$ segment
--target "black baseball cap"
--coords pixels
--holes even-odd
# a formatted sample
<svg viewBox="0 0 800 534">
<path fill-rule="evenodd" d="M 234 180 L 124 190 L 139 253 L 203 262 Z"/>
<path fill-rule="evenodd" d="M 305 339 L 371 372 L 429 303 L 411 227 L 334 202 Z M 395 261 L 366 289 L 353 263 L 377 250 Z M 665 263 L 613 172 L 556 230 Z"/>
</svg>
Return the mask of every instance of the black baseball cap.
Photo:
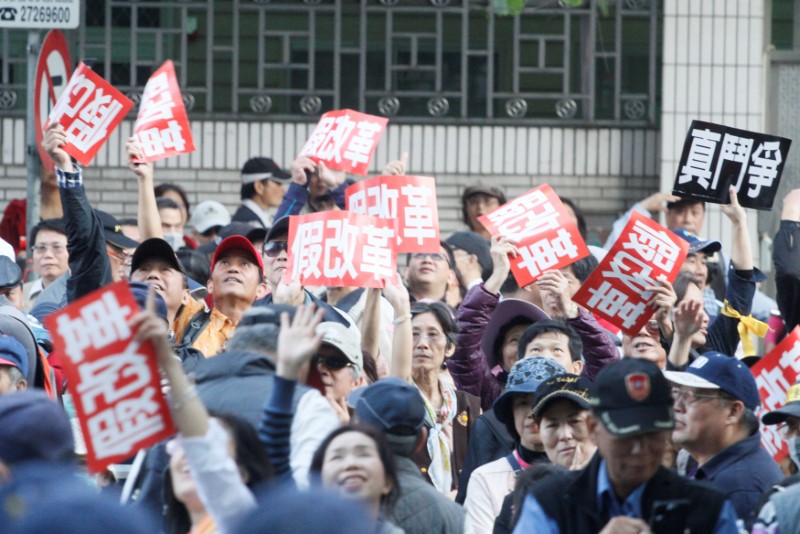
<svg viewBox="0 0 800 534">
<path fill-rule="evenodd" d="M 269 242 L 273 239 L 280 236 L 284 235 L 288 237 L 289 229 L 289 216 L 285 216 L 274 222 L 274 223 L 267 233 L 266 237 L 265 242 Z"/>
<path fill-rule="evenodd" d="M 766 413 L 761 418 L 762 423 L 766 425 L 773 425 L 785 422 L 788 417 L 795 417 L 800 418 L 800 382 L 797 382 L 789 388 L 784 406 Z"/>
<path fill-rule="evenodd" d="M 157 258 L 163 260 L 173 269 L 180 272 L 186 276 L 185 270 L 178 260 L 174 251 L 170 245 L 164 240 L 160 238 L 151 238 L 144 241 L 137 247 L 132 257 L 131 269 L 131 273 L 135 272 L 140 268 L 142 263 L 151 258 Z"/>
<path fill-rule="evenodd" d="M 640 359 L 626 358 L 605 367 L 597 376 L 589 391 L 588 401 L 594 414 L 602 423 L 608 432 L 617 437 L 625 437 L 666 430 L 674 429 L 673 401 L 670 384 L 658 366 L 652 362 Z"/>
<path fill-rule="evenodd" d="M 122 249 L 131 249 L 136 248 L 140 243 L 124 235 L 119 222 L 113 215 L 101 210 L 94 210 L 102 225 L 104 230 L 104 240 Z"/>
<path fill-rule="evenodd" d="M 589 389 L 591 385 L 591 381 L 585 377 L 572 374 L 564 374 L 551 377 L 540 385 L 536 391 L 532 403 L 532 409 L 534 417 L 541 417 L 546 409 L 551 405 L 553 401 L 560 399 L 564 399 L 572 401 L 582 409 L 589 410 L 590 406 L 588 400 Z"/>
</svg>

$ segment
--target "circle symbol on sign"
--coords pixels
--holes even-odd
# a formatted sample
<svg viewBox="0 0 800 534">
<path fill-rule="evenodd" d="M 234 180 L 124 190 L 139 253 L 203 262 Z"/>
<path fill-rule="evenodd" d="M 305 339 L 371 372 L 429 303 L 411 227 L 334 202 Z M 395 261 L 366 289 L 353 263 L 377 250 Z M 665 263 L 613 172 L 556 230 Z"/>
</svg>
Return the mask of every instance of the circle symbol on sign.
<svg viewBox="0 0 800 534">
<path fill-rule="evenodd" d="M 71 63 L 66 40 L 63 33 L 58 30 L 51 30 L 46 36 L 42 44 L 37 62 L 34 86 L 34 119 L 38 152 L 43 165 L 52 168 L 54 164 L 41 145 L 43 137 L 43 127 L 58 98 L 67 86 L 71 73 Z"/>
</svg>

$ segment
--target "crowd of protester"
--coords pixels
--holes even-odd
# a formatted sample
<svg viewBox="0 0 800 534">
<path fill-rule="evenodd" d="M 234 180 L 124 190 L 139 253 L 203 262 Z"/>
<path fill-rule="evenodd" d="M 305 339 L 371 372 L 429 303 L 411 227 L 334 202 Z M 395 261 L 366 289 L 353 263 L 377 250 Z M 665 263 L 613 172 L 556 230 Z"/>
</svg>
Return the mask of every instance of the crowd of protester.
<svg viewBox="0 0 800 534">
<path fill-rule="evenodd" d="M 758 418 L 759 392 L 749 366 L 759 358 L 742 358 L 743 322 L 780 310 L 780 332 L 791 332 L 800 318 L 800 189 L 786 195 L 773 250 L 777 303 L 757 291 L 765 277 L 754 263 L 745 211 L 732 191 L 730 204 L 721 207 L 732 228 L 727 258 L 715 236 L 699 237 L 706 208 L 702 202 L 656 192 L 630 209 L 648 215 L 665 211 L 667 228 L 689 244 L 689 252 L 677 280 L 651 286 L 653 317 L 639 332 L 626 333 L 571 300 L 604 256 L 604 247 L 591 247 L 592 255 L 519 288 L 509 269 L 518 245 L 507 237 L 491 236 L 478 218 L 508 201 L 501 188 L 478 183 L 463 189 L 463 229 L 442 240 L 438 252 L 410 253 L 400 261 L 398 277 L 381 288 L 307 287 L 287 281 L 289 216 L 344 208 L 344 189 L 353 182 L 345 174 L 301 156 L 286 170 L 266 156 L 245 161 L 241 175 L 241 205 L 233 214 L 212 198 L 193 205 L 179 184 L 156 184 L 153 164 L 136 162 L 142 153 L 133 137 L 125 146 L 131 174 L 138 187 L 137 218 L 121 220 L 91 207 L 84 185 L 93 179 L 64 152 L 65 132 L 56 124 L 45 132 L 43 145 L 56 166 L 42 173 L 42 218 L 26 237 L 23 199 L 7 205 L 0 228 L 0 527 L 3 532 L 185 532 L 544 533 L 800 533 L 800 383 L 792 387 L 783 406 Z M 129 323 L 138 341 L 153 343 L 178 434 L 91 480 L 84 475 L 80 432 L 70 408 L 70 385 L 43 321 L 50 315 L 95 290 L 126 279 L 142 310 Z M 779 466 L 760 444 L 760 425 L 779 425 L 790 456 Z M 561 198 L 585 238 L 587 225 L 578 205 Z M 406 157 L 386 164 L 383 174 L 406 174 Z M 616 222 L 605 248 L 610 248 L 629 215 Z M 31 249 L 30 282 L 18 264 Z"/>
</svg>

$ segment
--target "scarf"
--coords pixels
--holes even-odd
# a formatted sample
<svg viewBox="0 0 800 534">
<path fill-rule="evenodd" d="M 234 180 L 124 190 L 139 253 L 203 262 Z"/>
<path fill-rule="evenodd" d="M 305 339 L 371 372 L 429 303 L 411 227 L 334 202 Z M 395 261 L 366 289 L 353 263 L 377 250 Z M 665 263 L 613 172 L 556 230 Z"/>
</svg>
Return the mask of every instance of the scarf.
<svg viewBox="0 0 800 534">
<path fill-rule="evenodd" d="M 431 461 L 428 471 L 428 475 L 436 489 L 444 495 L 449 495 L 452 488 L 451 454 L 448 436 L 445 432 L 446 427 L 451 426 L 457 411 L 457 402 L 455 389 L 451 384 L 440 379 L 439 386 L 442 393 L 443 401 L 440 422 L 432 405 L 426 397 L 422 395 L 425 407 L 425 422 L 429 429 L 429 433 L 427 441 L 427 448 Z"/>
</svg>

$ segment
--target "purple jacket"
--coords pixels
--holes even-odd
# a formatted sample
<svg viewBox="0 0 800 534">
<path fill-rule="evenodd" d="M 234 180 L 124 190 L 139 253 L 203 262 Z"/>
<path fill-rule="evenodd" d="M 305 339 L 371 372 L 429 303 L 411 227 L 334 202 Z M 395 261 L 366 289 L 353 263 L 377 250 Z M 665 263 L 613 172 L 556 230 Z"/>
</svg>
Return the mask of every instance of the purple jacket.
<svg viewBox="0 0 800 534">
<path fill-rule="evenodd" d="M 504 387 L 505 372 L 495 375 L 489 367 L 488 362 L 480 346 L 486 326 L 499 301 L 499 297 L 490 293 L 481 284 L 469 290 L 457 311 L 456 318 L 460 331 L 458 335 L 456 350 L 452 357 L 446 360 L 446 364 L 457 388 L 480 398 L 482 409 L 486 411 L 492 408 L 494 401 L 500 394 Z M 619 358 L 619 354 L 613 341 L 589 312 L 579 308 L 579 317 L 567 321 L 581 337 L 585 364 L 582 374 L 592 380 L 596 377 L 600 370 Z"/>
</svg>

